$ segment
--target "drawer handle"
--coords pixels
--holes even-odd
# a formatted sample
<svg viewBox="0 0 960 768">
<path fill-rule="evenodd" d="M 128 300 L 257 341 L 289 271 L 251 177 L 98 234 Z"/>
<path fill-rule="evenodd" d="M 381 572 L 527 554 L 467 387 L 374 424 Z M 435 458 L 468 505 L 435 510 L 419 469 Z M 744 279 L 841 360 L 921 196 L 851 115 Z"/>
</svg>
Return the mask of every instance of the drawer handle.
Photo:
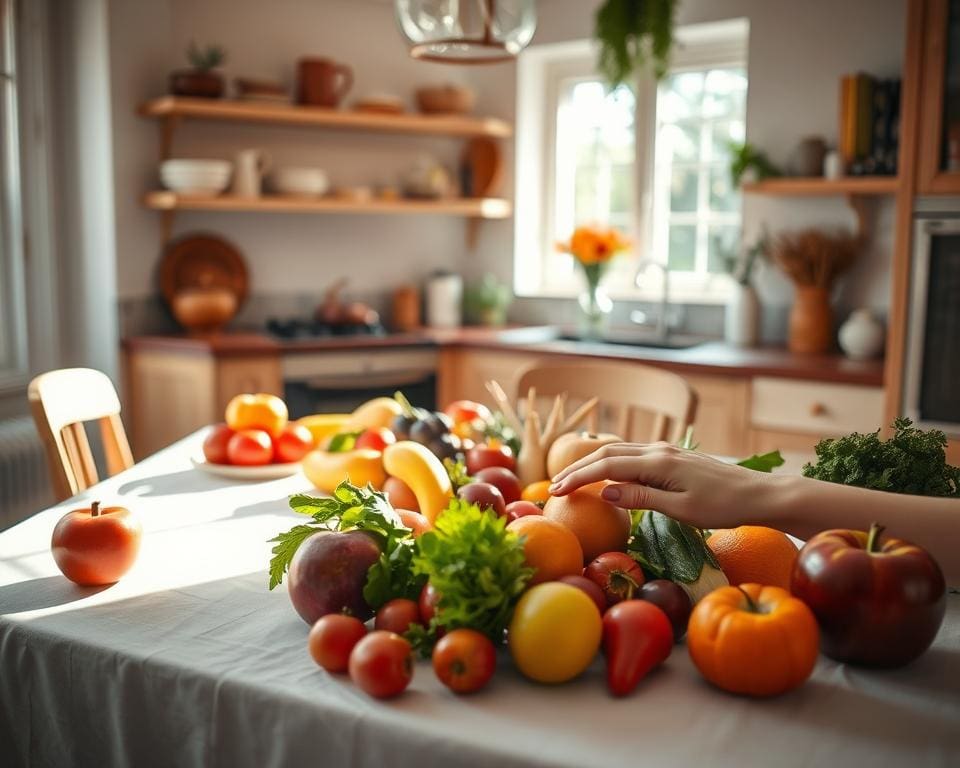
<svg viewBox="0 0 960 768">
<path fill-rule="evenodd" d="M 828 410 L 827 406 L 819 402 L 817 402 L 811 405 L 810 412 L 811 417 L 820 417 L 824 416 L 828 414 Z"/>
</svg>

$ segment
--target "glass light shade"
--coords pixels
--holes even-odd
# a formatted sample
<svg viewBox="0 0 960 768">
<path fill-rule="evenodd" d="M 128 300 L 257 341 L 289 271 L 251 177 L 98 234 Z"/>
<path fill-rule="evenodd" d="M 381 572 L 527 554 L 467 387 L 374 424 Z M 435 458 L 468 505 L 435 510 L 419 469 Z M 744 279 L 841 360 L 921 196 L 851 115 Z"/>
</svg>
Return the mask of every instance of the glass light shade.
<svg viewBox="0 0 960 768">
<path fill-rule="evenodd" d="M 396 0 L 395 7 L 398 24 L 410 47 L 410 53 L 414 58 L 451 63 L 487 63 L 512 59 L 531 41 L 536 27 L 535 0 Z"/>
</svg>

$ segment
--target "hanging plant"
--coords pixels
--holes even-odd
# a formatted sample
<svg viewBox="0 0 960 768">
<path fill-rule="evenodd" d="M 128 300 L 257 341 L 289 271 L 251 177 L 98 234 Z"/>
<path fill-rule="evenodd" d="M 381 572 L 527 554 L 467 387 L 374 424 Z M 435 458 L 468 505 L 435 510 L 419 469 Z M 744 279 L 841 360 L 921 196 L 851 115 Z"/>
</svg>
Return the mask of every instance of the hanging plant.
<svg viewBox="0 0 960 768">
<path fill-rule="evenodd" d="M 655 77 L 659 80 L 667 71 L 669 56 L 673 41 L 674 15 L 678 0 L 606 0 L 596 13 L 595 36 L 600 44 L 598 68 L 611 88 L 632 80 L 632 75 L 649 63 Z"/>
</svg>

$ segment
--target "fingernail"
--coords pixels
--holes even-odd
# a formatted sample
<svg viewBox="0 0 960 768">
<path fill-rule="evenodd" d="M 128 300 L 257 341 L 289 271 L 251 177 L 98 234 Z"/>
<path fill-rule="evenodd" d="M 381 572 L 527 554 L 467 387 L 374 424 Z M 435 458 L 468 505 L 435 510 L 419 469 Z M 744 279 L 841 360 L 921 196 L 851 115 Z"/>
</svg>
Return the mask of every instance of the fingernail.
<svg viewBox="0 0 960 768">
<path fill-rule="evenodd" d="M 556 491 L 560 487 L 560 483 L 556 482 L 553 482 L 548 488 L 548 492 L 552 493 Z"/>
<path fill-rule="evenodd" d="M 603 489 L 601 495 L 603 498 L 609 501 L 618 501 L 621 497 L 621 490 L 615 486 L 608 486 Z"/>
</svg>

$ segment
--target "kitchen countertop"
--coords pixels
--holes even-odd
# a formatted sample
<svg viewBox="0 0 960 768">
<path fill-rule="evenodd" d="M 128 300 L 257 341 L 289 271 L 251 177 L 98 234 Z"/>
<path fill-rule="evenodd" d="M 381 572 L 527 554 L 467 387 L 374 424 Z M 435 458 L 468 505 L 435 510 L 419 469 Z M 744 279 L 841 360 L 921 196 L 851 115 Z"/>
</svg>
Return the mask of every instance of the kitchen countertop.
<svg viewBox="0 0 960 768">
<path fill-rule="evenodd" d="M 680 372 L 732 376 L 765 376 L 872 386 L 883 386 L 883 360 L 855 361 L 838 354 L 814 355 L 797 355 L 781 347 L 737 348 L 718 340 L 710 340 L 686 349 L 662 349 L 653 347 L 559 339 L 556 327 L 534 326 L 501 329 L 467 328 L 445 330 L 429 329 L 379 336 L 352 336 L 324 337 L 289 341 L 277 339 L 262 333 L 231 333 L 208 337 L 170 336 L 141 336 L 124 339 L 124 346 L 128 351 L 153 350 L 230 357 L 271 354 L 295 354 L 321 351 L 432 346 L 521 352 L 532 354 L 558 354 L 602 359 L 629 360 L 648 363 Z"/>
</svg>

